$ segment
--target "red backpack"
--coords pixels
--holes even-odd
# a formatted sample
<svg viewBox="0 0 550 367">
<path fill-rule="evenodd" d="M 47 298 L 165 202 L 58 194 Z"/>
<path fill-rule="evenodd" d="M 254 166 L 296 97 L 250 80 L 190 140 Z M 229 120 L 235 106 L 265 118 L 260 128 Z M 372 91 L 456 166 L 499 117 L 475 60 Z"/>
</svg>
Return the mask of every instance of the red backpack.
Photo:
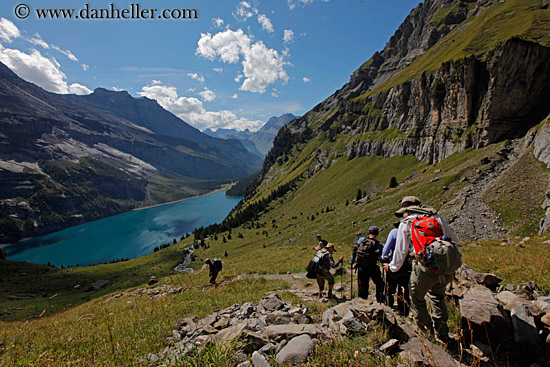
<svg viewBox="0 0 550 367">
<path fill-rule="evenodd" d="M 454 243 L 447 237 L 443 235 L 443 231 L 440 224 L 436 218 L 425 216 L 412 219 L 411 226 L 411 238 L 414 248 L 414 252 L 415 258 L 433 274 L 451 274 L 462 265 L 460 249 L 458 245 Z"/>
<path fill-rule="evenodd" d="M 424 259 L 426 255 L 426 247 L 430 244 L 438 239 L 443 235 L 443 231 L 439 222 L 434 218 L 426 216 L 416 217 L 411 224 L 411 238 L 414 248 L 415 257 L 418 259 Z"/>
</svg>

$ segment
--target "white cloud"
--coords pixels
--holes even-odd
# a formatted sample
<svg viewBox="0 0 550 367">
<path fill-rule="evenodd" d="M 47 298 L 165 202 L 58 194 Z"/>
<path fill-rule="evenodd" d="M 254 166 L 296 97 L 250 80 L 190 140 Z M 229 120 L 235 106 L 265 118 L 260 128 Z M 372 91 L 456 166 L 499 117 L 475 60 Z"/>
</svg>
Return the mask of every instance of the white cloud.
<svg viewBox="0 0 550 367">
<path fill-rule="evenodd" d="M 78 95 L 87 95 L 93 92 L 90 89 L 83 85 L 76 83 L 74 83 L 69 86 L 69 92 Z"/>
<path fill-rule="evenodd" d="M 232 96 L 230 97 L 233 99 L 237 99 L 238 98 L 238 94 L 236 93 Z"/>
<path fill-rule="evenodd" d="M 245 1 L 241 1 L 237 6 L 236 10 L 232 13 L 235 19 L 239 21 L 246 21 L 246 20 L 254 15 L 254 13 L 257 13 L 257 9 L 252 8 L 252 7 L 249 2 Z"/>
<path fill-rule="evenodd" d="M 224 20 L 218 17 L 219 18 L 213 18 L 212 21 L 213 25 L 218 28 L 221 28 L 224 24 Z"/>
<path fill-rule="evenodd" d="M 258 17 L 258 23 L 260 23 L 263 29 L 270 33 L 274 32 L 274 28 L 272 24 L 270 19 L 265 15 L 263 14 L 259 14 Z"/>
<path fill-rule="evenodd" d="M 62 50 L 59 46 L 51 44 L 51 48 L 63 54 L 68 58 L 73 61 L 78 62 L 78 59 L 71 51 L 67 50 Z"/>
<path fill-rule="evenodd" d="M 23 79 L 33 83 L 46 90 L 54 93 L 65 94 L 69 93 L 82 94 L 88 94 L 92 91 L 80 84 L 74 83 L 69 86 L 66 81 L 66 76 L 62 70 L 60 65 L 55 58 L 48 58 L 42 55 L 38 50 L 34 49 L 28 54 L 16 49 L 5 48 L 0 43 L 0 61 L 3 63 Z"/>
<path fill-rule="evenodd" d="M 43 56 L 38 50 L 34 50 L 29 54 L 13 49 L 5 48 L 0 45 L 0 61 L 6 65 L 20 77 L 37 85 L 48 91 L 56 93 L 68 93 L 68 87 L 65 80 L 66 76 L 60 69 L 59 63 L 53 58 L 50 59 Z"/>
<path fill-rule="evenodd" d="M 236 83 L 239 83 L 240 81 L 244 76 L 245 75 L 239 74 L 234 78 L 236 79 L 234 79 Z"/>
<path fill-rule="evenodd" d="M 205 81 L 204 76 L 201 75 L 197 73 L 188 73 L 187 76 L 202 83 Z"/>
<path fill-rule="evenodd" d="M 285 63 L 284 56 L 280 55 L 276 50 L 267 48 L 262 41 L 253 42 L 250 36 L 246 35 L 240 28 L 236 31 L 228 29 L 212 36 L 210 33 L 202 34 L 198 42 L 198 46 L 196 50 L 196 54 L 213 61 L 218 57 L 222 62 L 231 63 L 236 63 L 242 59 L 243 73 L 245 79 L 240 88 L 241 90 L 259 93 L 264 93 L 267 86 L 279 80 L 285 82 L 289 80 L 284 68 Z M 235 80 L 239 82 L 241 77 L 240 74 Z"/>
<path fill-rule="evenodd" d="M 224 73 L 223 72 L 223 68 L 214 68 L 212 69 L 220 74 Z"/>
<path fill-rule="evenodd" d="M 9 43 L 13 41 L 16 38 L 20 37 L 20 32 L 16 25 L 12 22 L 9 20 L 4 18 L 0 18 L 0 38 L 4 40 Z"/>
<path fill-rule="evenodd" d="M 213 101 L 216 97 L 216 94 L 212 91 L 207 88 L 204 89 L 204 90 L 196 94 L 200 95 L 205 102 L 209 102 Z"/>
<path fill-rule="evenodd" d="M 288 81 L 288 77 L 283 67 L 285 63 L 282 57 L 279 56 L 277 51 L 273 49 L 269 49 L 260 41 L 251 46 L 251 48 L 244 53 L 244 59 L 242 63 L 245 79 L 240 88 L 241 90 L 259 93 L 264 93 L 267 86 L 274 83 L 279 79 L 286 83 Z"/>
<path fill-rule="evenodd" d="M 304 6 L 312 4 L 315 0 L 287 0 L 288 5 L 290 10 L 294 9 L 295 7 L 299 5 Z M 331 0 L 318 0 L 322 2 L 327 2 Z"/>
<path fill-rule="evenodd" d="M 29 41 L 30 42 L 34 44 L 42 47 L 46 49 L 50 49 L 50 45 L 45 42 L 38 33 L 36 34 L 35 34 L 34 38 L 30 38 Z"/>
<path fill-rule="evenodd" d="M 284 30 L 284 35 L 283 39 L 284 43 L 289 43 L 293 42 L 294 38 L 294 32 L 291 30 Z"/>
<path fill-rule="evenodd" d="M 87 64 L 83 64 L 81 65 L 83 70 L 86 71 L 89 69 L 89 65 Z"/>
<path fill-rule="evenodd" d="M 251 120 L 244 118 L 238 118 L 234 112 L 228 110 L 212 111 L 205 110 L 201 101 L 196 98 L 179 96 L 176 88 L 157 84 L 153 85 L 144 86 L 138 94 L 155 100 L 163 107 L 176 115 L 185 121 L 202 130 L 209 128 L 215 129 L 220 128 L 234 128 L 240 130 L 248 129 L 252 130 L 256 130 L 262 126 L 265 122 L 258 120 Z"/>
<path fill-rule="evenodd" d="M 310 81 L 310 79 L 306 77 L 303 77 L 303 82 L 305 83 L 309 83 Z"/>
</svg>

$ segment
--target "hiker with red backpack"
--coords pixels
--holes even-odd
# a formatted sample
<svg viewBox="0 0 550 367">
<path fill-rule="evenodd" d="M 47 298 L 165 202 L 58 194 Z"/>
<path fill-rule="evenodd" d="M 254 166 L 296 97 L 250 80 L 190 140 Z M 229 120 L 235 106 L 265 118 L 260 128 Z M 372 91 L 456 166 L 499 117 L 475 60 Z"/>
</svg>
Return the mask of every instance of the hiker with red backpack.
<svg viewBox="0 0 550 367">
<path fill-rule="evenodd" d="M 369 282 L 371 278 L 376 285 L 376 301 L 383 304 L 383 298 L 384 286 L 380 270 L 378 265 L 378 261 L 382 252 L 383 246 L 376 238 L 380 232 L 377 226 L 370 226 L 368 230 L 368 237 L 361 237 L 353 248 L 351 259 L 352 269 L 355 262 L 356 264 L 357 274 L 358 292 L 359 298 L 367 299 L 369 292 Z"/>
<path fill-rule="evenodd" d="M 396 272 L 400 269 L 411 253 L 413 260 L 413 267 L 409 286 L 411 302 L 411 312 L 419 329 L 435 333 L 436 340 L 447 342 L 449 330 L 447 325 L 448 313 L 445 301 L 445 289 L 452 279 L 455 270 L 462 264 L 459 248 L 460 243 L 456 235 L 449 226 L 437 213 L 435 209 L 421 205 L 417 197 L 407 197 L 402 200 L 402 207 L 394 214 L 402 219 L 398 229 L 396 244 L 392 260 L 389 264 L 385 264 L 384 268 Z M 430 314 L 427 310 L 425 296 L 430 299 Z"/>
</svg>

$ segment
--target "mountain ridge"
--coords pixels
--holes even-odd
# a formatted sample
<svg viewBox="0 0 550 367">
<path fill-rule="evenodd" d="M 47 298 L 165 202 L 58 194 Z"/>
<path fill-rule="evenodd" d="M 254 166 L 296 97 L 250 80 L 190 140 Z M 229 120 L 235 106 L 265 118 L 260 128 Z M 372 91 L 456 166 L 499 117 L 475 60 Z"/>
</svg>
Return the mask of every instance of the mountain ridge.
<svg viewBox="0 0 550 367">
<path fill-rule="evenodd" d="M 233 181 L 257 171 L 260 165 L 260 158 L 251 154 L 238 142 L 231 142 L 207 136 L 162 108 L 155 101 L 147 99 L 135 99 L 127 93 L 98 89 L 91 96 L 57 95 L 23 80 L 2 64 L 0 70 L 0 178 L 2 185 L 0 200 L 0 242 L 12 242 L 24 237 L 39 235 L 128 210 L 138 206 L 162 203 L 201 194 L 219 187 L 221 183 Z"/>
</svg>

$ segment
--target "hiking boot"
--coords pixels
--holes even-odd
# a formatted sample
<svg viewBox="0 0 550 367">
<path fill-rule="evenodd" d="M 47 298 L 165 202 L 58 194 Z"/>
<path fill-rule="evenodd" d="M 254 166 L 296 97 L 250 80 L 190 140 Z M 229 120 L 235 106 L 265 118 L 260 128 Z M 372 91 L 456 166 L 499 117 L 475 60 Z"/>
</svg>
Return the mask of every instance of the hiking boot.
<svg viewBox="0 0 550 367">
<path fill-rule="evenodd" d="M 329 291 L 327 297 L 329 299 L 333 299 L 335 298 L 332 293 L 332 291 Z"/>
</svg>

